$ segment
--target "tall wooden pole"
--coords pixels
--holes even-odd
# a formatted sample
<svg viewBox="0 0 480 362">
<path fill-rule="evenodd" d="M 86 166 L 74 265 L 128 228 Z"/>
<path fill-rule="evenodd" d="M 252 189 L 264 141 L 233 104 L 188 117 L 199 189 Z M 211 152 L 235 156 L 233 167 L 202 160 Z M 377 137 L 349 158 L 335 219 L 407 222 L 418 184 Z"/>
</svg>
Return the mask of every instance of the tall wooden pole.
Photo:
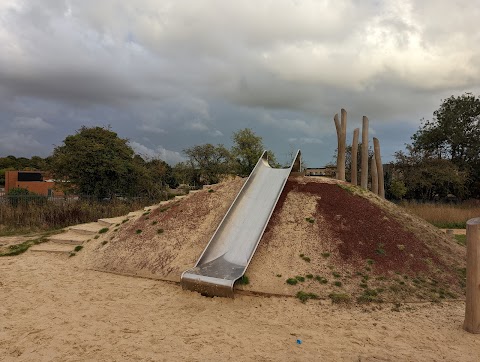
<svg viewBox="0 0 480 362">
<path fill-rule="evenodd" d="M 374 194 L 378 195 L 378 179 L 377 168 L 375 159 L 375 155 L 371 160 L 371 190 Z"/>
<path fill-rule="evenodd" d="M 369 121 L 367 117 L 363 115 L 362 126 L 362 141 L 361 164 L 361 187 L 367 190 L 368 182 L 368 131 Z"/>
<path fill-rule="evenodd" d="M 467 221 L 466 231 L 467 235 L 467 252 L 466 281 L 466 301 L 465 318 L 463 327 L 467 332 L 478 334 L 480 333 L 480 218 L 474 218 Z"/>
<path fill-rule="evenodd" d="M 381 159 L 381 154 L 379 140 L 375 137 L 373 138 L 375 159 L 377 172 L 378 182 L 378 195 L 383 198 L 385 198 L 384 182 L 384 178 L 383 167 Z"/>
<path fill-rule="evenodd" d="M 359 128 L 355 128 L 353 134 L 352 146 L 351 153 L 351 182 L 353 185 L 357 185 L 357 173 L 358 175 L 357 166 L 357 162 L 358 144 L 359 132 Z"/>
<path fill-rule="evenodd" d="M 347 115 L 346 110 L 342 108 L 341 111 L 341 124 L 338 119 L 338 114 L 335 114 L 334 119 L 335 124 L 337 133 L 337 143 L 338 147 L 337 154 L 337 179 L 345 181 L 345 164 L 346 142 L 346 131 Z"/>
</svg>

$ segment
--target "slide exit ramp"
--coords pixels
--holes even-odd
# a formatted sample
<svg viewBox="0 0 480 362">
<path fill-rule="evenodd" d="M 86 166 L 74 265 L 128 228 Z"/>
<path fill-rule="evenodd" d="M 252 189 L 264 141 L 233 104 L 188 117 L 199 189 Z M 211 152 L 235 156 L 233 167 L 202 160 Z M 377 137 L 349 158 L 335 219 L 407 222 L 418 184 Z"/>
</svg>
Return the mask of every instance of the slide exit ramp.
<svg viewBox="0 0 480 362">
<path fill-rule="evenodd" d="M 267 151 L 264 151 L 250 175 L 238 194 L 194 267 L 184 272 L 181 277 L 181 282 L 183 289 L 193 290 L 209 296 L 234 297 L 233 289 L 235 281 L 243 276 L 262 236 L 289 176 L 293 172 L 301 172 L 301 154 L 298 150 L 290 168 L 278 169 L 272 168 L 268 162 Z"/>
</svg>

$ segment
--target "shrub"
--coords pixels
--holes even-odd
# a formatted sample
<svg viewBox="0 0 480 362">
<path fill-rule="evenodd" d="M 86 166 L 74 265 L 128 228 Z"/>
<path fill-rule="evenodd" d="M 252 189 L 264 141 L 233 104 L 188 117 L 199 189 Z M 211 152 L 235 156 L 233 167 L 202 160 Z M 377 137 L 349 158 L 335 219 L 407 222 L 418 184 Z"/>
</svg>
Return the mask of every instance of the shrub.
<svg viewBox="0 0 480 362">
<path fill-rule="evenodd" d="M 136 234 L 138 234 L 142 233 L 142 230 L 141 229 L 137 229 L 136 232 Z"/>
<path fill-rule="evenodd" d="M 244 275 L 236 281 L 237 284 L 242 285 L 247 285 L 249 284 L 249 280 L 248 276 Z"/>
<path fill-rule="evenodd" d="M 296 276 L 295 279 L 301 282 L 304 282 L 305 280 L 306 279 L 302 276 Z"/>
<path fill-rule="evenodd" d="M 108 232 L 109 228 L 106 227 L 101 229 L 97 232 L 100 234 Z"/>
<path fill-rule="evenodd" d="M 75 245 L 74 251 L 77 252 L 78 252 L 83 249 L 83 246 L 81 245 L 77 245 L 76 247 Z"/>
<path fill-rule="evenodd" d="M 302 303 L 306 303 L 309 299 L 318 299 L 318 295 L 317 295 L 313 293 L 307 293 L 302 291 L 298 291 L 300 292 L 297 292 L 296 296 Z"/>
<path fill-rule="evenodd" d="M 329 297 L 332 301 L 332 303 L 337 304 L 348 304 L 351 302 L 351 298 L 348 294 L 342 293 L 332 293 L 328 295 L 330 296 Z"/>
<path fill-rule="evenodd" d="M 298 283 L 297 279 L 293 278 L 290 278 L 286 280 L 286 283 L 290 285 L 296 285 Z"/>
</svg>

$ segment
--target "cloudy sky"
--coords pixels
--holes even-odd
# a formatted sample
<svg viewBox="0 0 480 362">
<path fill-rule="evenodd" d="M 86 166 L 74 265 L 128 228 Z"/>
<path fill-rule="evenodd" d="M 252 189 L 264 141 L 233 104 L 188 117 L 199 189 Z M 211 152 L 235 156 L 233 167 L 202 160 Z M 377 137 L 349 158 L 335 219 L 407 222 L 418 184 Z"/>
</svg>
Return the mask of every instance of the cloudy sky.
<svg viewBox="0 0 480 362">
<path fill-rule="evenodd" d="M 343 107 L 348 111 L 348 143 L 354 127 L 359 127 L 363 115 L 370 117 L 371 133 L 380 139 L 384 160 L 391 160 L 394 152 L 401 149 L 418 127 L 422 118 L 430 118 L 444 98 L 466 92 L 480 93 L 480 0 L 440 1 L 279 0 L 251 1 L 205 0 L 185 1 L 139 0 L 131 1 L 109 0 L 0 0 L 0 156 L 46 156 L 69 135 L 82 126 L 108 125 L 122 137 L 129 139 L 136 152 L 153 157 L 160 157 L 172 164 L 182 160 L 182 149 L 196 144 L 209 143 L 231 145 L 232 131 L 249 127 L 263 137 L 265 146 L 275 152 L 279 161 L 285 162 L 293 149 L 301 148 L 308 166 L 319 166 L 331 161 L 336 145 L 333 115 Z"/>
</svg>

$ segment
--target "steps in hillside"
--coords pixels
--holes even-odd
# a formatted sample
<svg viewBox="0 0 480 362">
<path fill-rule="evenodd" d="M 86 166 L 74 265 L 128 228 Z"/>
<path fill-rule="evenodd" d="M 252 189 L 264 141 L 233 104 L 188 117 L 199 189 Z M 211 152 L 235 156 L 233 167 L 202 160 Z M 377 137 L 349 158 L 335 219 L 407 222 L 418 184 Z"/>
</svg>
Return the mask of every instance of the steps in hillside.
<svg viewBox="0 0 480 362">
<path fill-rule="evenodd" d="M 122 222 L 128 217 L 124 216 L 119 216 L 121 217 L 108 218 L 98 219 L 97 223 L 98 222 L 103 227 L 110 227 L 114 226 L 118 224 L 122 224 Z"/>
<path fill-rule="evenodd" d="M 84 224 L 76 225 L 69 228 L 69 231 L 77 234 L 84 235 L 94 235 L 98 233 L 104 226 L 101 224 L 97 222 L 91 222 L 93 223 L 88 223 Z"/>
<path fill-rule="evenodd" d="M 82 245 L 85 241 L 90 239 L 93 237 L 92 235 L 80 234 L 74 232 L 68 231 L 66 232 L 61 234 L 57 234 L 52 236 L 48 239 L 49 241 L 57 244 L 78 245 Z"/>
<path fill-rule="evenodd" d="M 65 254 L 69 254 L 74 251 L 74 246 L 72 245 L 60 244 L 52 242 L 46 242 L 48 243 L 44 243 L 36 245 L 35 245 L 29 248 L 29 251 L 34 252 L 45 252 L 52 253 Z"/>
</svg>

